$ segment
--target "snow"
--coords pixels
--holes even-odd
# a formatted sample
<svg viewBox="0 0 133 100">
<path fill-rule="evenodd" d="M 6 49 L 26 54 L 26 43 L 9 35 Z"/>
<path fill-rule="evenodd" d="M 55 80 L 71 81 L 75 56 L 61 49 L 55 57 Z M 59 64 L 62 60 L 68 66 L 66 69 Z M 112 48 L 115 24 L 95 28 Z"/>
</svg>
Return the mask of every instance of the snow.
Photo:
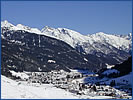
<svg viewBox="0 0 133 100">
<path fill-rule="evenodd" d="M 43 70 L 39 67 L 38 70 L 41 71 Z"/>
<path fill-rule="evenodd" d="M 48 60 L 48 63 L 56 63 L 56 61 L 52 60 Z"/>
<path fill-rule="evenodd" d="M 89 61 L 85 58 L 83 59 L 87 62 Z"/>
<path fill-rule="evenodd" d="M 105 71 L 101 74 L 108 75 L 114 73 L 119 73 L 119 71 L 115 69 L 110 69 Z"/>
<path fill-rule="evenodd" d="M 81 43 L 79 42 L 81 41 L 85 42 L 87 38 L 86 36 L 82 35 L 79 33 L 75 31 L 69 29 L 63 28 L 56 28 L 58 29 L 48 27 L 44 27 L 41 32 L 45 35 L 58 39 L 59 39 L 67 43 L 73 47 L 75 47 L 77 43 Z"/>
<path fill-rule="evenodd" d="M 25 26 L 21 24 L 16 25 L 16 26 L 10 23 L 6 20 L 1 22 L 1 27 L 5 28 L 3 27 L 5 27 L 11 30 L 16 30 L 14 31 L 21 30 L 26 31 L 31 33 L 42 34 L 40 30 L 36 28 L 31 28 L 27 26 Z"/>
<path fill-rule="evenodd" d="M 27 26 L 25 26 L 21 24 L 16 25 L 11 24 L 7 21 L 3 21 L 2 23 L 1 21 L 1 27 L 3 28 L 5 27 L 9 29 L 10 30 L 21 30 L 42 35 L 44 35 L 61 40 L 65 42 L 74 48 L 78 47 L 76 46 L 81 46 L 86 53 L 92 54 L 94 50 L 107 54 L 111 52 L 113 52 L 112 49 L 112 47 L 114 47 L 118 49 L 123 50 L 127 52 L 131 49 L 132 38 L 132 34 L 130 32 L 130 34 L 126 36 L 122 36 L 116 35 L 108 34 L 101 32 L 99 32 L 95 34 L 83 35 L 78 32 L 75 31 L 70 29 L 64 28 L 52 28 L 48 26 L 46 26 L 40 31 L 39 29 L 35 28 L 31 28 Z M 106 45 L 110 47 L 108 48 L 101 48 L 101 46 L 100 45 Z M 99 45 L 97 45 L 94 43 L 98 43 Z M 4 38 L 3 36 L 2 34 L 2 38 Z"/>
<path fill-rule="evenodd" d="M 36 83 L 34 84 L 28 84 L 27 82 L 17 81 L 10 79 L 2 75 L 1 76 L 1 98 L 4 99 L 86 99 L 84 98 L 93 99 L 109 99 L 110 97 L 110 99 L 113 97 L 105 96 L 99 96 L 94 93 L 92 94 L 90 93 L 89 95 L 91 96 L 81 95 L 76 95 L 67 91 L 68 90 L 64 90 L 59 88 L 54 87 L 52 84 L 46 84 L 40 85 Z"/>
<path fill-rule="evenodd" d="M 116 65 L 110 65 L 106 63 L 107 69 L 110 69 L 114 67 Z"/>
<path fill-rule="evenodd" d="M 82 76 L 78 78 L 73 78 L 69 79 L 69 83 L 65 84 L 61 83 L 62 84 L 57 84 L 56 82 L 63 82 L 63 80 L 53 81 L 54 83 L 55 81 L 54 85 L 51 80 L 55 79 L 61 79 L 65 78 L 66 75 L 73 75 L 71 76 L 79 75 L 80 72 L 85 73 L 89 73 L 88 71 L 78 70 L 71 70 L 71 72 L 70 73 L 63 71 L 65 70 L 56 71 L 56 70 L 48 73 L 46 72 L 20 72 L 22 73 L 18 72 L 11 71 L 12 75 L 17 76 L 21 76 L 19 77 L 24 78 L 30 75 L 29 80 L 25 81 L 15 80 L 10 79 L 2 75 L 1 76 L 1 93 L 2 99 L 113 99 L 120 98 L 121 95 L 124 99 L 124 95 L 126 95 L 125 99 L 126 98 L 131 98 L 131 96 L 130 96 L 124 92 L 116 89 L 113 87 L 103 85 L 97 86 L 96 85 L 97 90 L 96 92 L 94 91 L 90 91 L 90 88 L 85 89 L 81 91 L 77 90 L 79 89 L 79 87 L 78 83 L 84 83 L 84 79 L 87 77 L 82 77 Z M 49 77 L 48 80 L 48 81 L 52 83 L 47 84 L 47 83 L 42 84 L 41 82 L 34 83 L 32 82 L 32 78 L 37 80 L 44 77 Z M 125 79 L 131 82 L 131 73 L 128 75 L 126 75 L 122 77 L 116 78 L 116 83 L 118 83 L 118 80 L 121 84 L 123 81 L 123 79 Z M 88 81 L 97 81 L 95 75 L 91 76 L 92 75 L 90 72 L 90 80 Z M 115 92 L 116 96 L 108 96 L 104 94 L 110 94 Z M 108 84 L 111 80 L 104 81 L 106 84 L 108 81 Z M 81 93 L 80 95 L 76 94 L 76 90 L 79 92 L 77 93 Z M 86 85 L 87 87 L 90 85 Z M 66 80 L 64 80 L 64 81 L 68 81 Z M 72 89 L 73 91 L 73 92 L 71 91 Z M 68 87 L 69 84 L 69 89 Z M 31 82 L 30 80 L 31 78 Z M 113 78 L 112 80 L 114 80 Z M 33 81 L 35 81 L 34 79 Z M 64 86 L 64 90 L 63 88 Z M 74 91 L 75 89 L 75 93 Z M 42 76 L 43 75 L 45 76 Z M 106 91 L 107 90 L 109 91 Z"/>
<path fill-rule="evenodd" d="M 14 25 L 10 23 L 9 24 L 7 20 L 6 20 L 2 22 L 1 23 L 1 27 L 14 27 Z"/>
<path fill-rule="evenodd" d="M 111 84 L 109 83 L 113 80 L 116 80 L 114 81 L 118 84 L 122 84 L 129 85 L 127 84 L 132 85 L 132 73 L 130 73 L 130 74 L 116 78 L 111 79 L 107 81 L 104 82 L 107 84 Z M 123 80 L 124 80 L 124 81 L 123 82 Z"/>
<path fill-rule="evenodd" d="M 96 43 L 96 41 L 109 43 L 110 44 L 119 49 L 121 46 L 122 49 L 127 48 L 129 48 L 129 45 L 131 41 L 128 40 L 124 38 L 121 38 L 121 37 L 109 34 L 106 34 L 102 32 L 100 32 L 95 34 L 89 35 L 87 36 L 91 37 Z"/>
<path fill-rule="evenodd" d="M 72 72 L 71 73 L 75 74 L 73 73 L 78 73 L 86 75 L 85 74 L 93 75 L 94 73 L 88 70 L 84 70 L 80 69 L 82 70 L 78 69 L 68 69 Z"/>
<path fill-rule="evenodd" d="M 9 71 L 11 72 L 13 76 L 20 77 L 22 79 L 28 79 L 29 77 L 26 73 L 22 72 L 21 72 Z"/>
<path fill-rule="evenodd" d="M 0 98 L 5 99 L 65 99 L 63 98 L 68 99 L 77 99 L 79 98 L 73 95 L 73 94 L 66 91 L 65 90 L 54 87 L 52 84 L 43 84 L 45 85 L 33 84 L 31 85 L 24 82 L 17 82 L 8 78 L 4 76 L 1 76 L 1 95 L 2 97 Z"/>
<path fill-rule="evenodd" d="M 119 36 L 106 34 L 107 33 L 100 32 L 95 34 L 89 35 L 83 35 L 78 32 L 68 29 L 64 28 L 60 28 L 54 29 L 56 28 L 45 27 L 41 32 L 46 35 L 54 38 L 59 39 L 67 43 L 73 47 L 75 48 L 77 45 L 81 46 L 86 53 L 91 53 L 95 48 L 98 52 L 99 51 L 107 54 L 113 51 L 102 49 L 100 46 L 98 47 L 94 44 L 97 43 L 107 45 L 111 45 L 110 48 L 112 50 L 112 46 L 118 49 L 127 50 L 130 48 L 131 41 L 125 38 L 123 38 Z M 91 49 L 90 47 L 91 45 Z"/>
</svg>

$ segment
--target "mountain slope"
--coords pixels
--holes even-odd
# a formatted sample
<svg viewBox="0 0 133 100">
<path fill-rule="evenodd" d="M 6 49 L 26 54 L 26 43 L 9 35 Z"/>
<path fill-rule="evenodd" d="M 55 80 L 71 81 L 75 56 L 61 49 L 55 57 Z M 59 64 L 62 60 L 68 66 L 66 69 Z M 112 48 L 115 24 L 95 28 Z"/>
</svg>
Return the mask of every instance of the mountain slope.
<svg viewBox="0 0 133 100">
<path fill-rule="evenodd" d="M 95 66 L 104 67 L 102 66 L 106 67 L 106 64 L 113 65 L 120 63 L 124 61 L 131 55 L 132 41 L 132 36 L 131 32 L 130 34 L 126 36 L 120 35 L 116 35 L 106 34 L 102 32 L 97 33 L 95 34 L 87 35 L 83 35 L 75 31 L 69 29 L 63 28 L 56 28 L 58 29 L 52 28 L 47 26 L 41 30 L 41 31 L 36 28 L 30 28 L 30 27 L 19 24 L 17 25 L 16 26 L 11 24 L 7 21 L 3 21 L 2 23 L 1 21 L 1 28 L 2 32 L 1 37 L 6 40 L 7 39 L 15 42 L 15 41 L 24 43 L 23 42 L 24 35 L 23 37 L 21 33 L 21 37 L 19 36 L 14 35 L 14 32 L 19 32 L 23 33 L 27 32 L 32 34 L 34 33 L 39 36 L 37 38 L 44 36 L 44 37 L 46 36 L 50 37 L 63 41 L 68 44 L 83 55 L 84 55 L 88 62 L 93 63 L 95 62 Z M 37 41 L 38 41 L 38 46 L 41 41 L 42 44 L 43 40 L 44 39 L 39 39 L 36 41 L 36 37 L 32 37 L 34 38 L 29 41 L 34 43 L 31 44 L 34 46 L 37 44 Z M 24 44 L 27 45 L 28 41 Z M 30 36 L 27 38 L 31 38 Z M 13 36 L 13 40 L 12 38 Z"/>
<path fill-rule="evenodd" d="M 130 54 L 128 53 L 130 52 L 132 47 L 131 48 L 131 43 L 132 43 L 131 39 L 127 38 L 128 37 L 124 37 L 108 34 L 104 34 L 106 33 L 101 32 L 94 34 L 86 36 L 72 30 L 71 30 L 64 28 L 58 28 L 56 29 L 48 27 L 45 27 L 41 32 L 48 36 L 53 37 L 57 39 L 59 39 L 67 43 L 73 47 L 80 52 L 88 54 L 92 54 L 97 56 L 103 58 L 103 57 L 108 58 L 109 55 L 112 58 L 110 59 L 115 59 L 115 62 L 119 63 L 125 60 L 129 57 Z M 105 57 L 106 56 L 108 57 Z"/>
<path fill-rule="evenodd" d="M 40 35 L 20 30 L 21 31 L 12 31 L 5 28 L 4 29 L 2 28 L 2 69 L 2 74 L 7 75 L 9 74 L 10 76 L 9 70 L 22 71 L 45 71 L 58 70 L 62 69 L 68 71 L 71 69 L 77 68 L 93 70 L 97 68 L 98 66 L 98 64 L 93 62 L 90 58 L 90 60 L 86 60 L 86 56 L 78 52 L 73 48 L 64 42 L 53 38 L 48 37 L 44 35 Z M 101 63 L 99 62 L 98 62 L 99 64 Z"/>
<path fill-rule="evenodd" d="M 78 32 L 68 29 L 64 28 L 57 28 L 57 29 L 46 26 L 41 30 L 41 31 L 36 28 L 30 28 L 30 27 L 19 24 L 15 26 L 11 24 L 7 21 L 3 21 L 2 23 L 1 21 L 1 27 L 3 28 L 7 28 L 11 30 L 23 30 L 29 32 L 38 34 L 47 35 L 47 36 L 62 40 L 63 41 L 67 43 L 73 47 L 76 48 L 77 46 L 81 46 L 83 49 L 87 54 L 92 54 L 93 52 L 91 51 L 95 50 L 102 52 L 104 52 L 106 54 L 111 53 L 107 51 L 109 50 L 101 50 L 101 47 L 94 46 L 96 45 L 94 44 L 99 43 L 101 45 L 107 45 L 105 46 L 109 45 L 108 48 L 109 49 L 115 48 L 121 50 L 128 52 L 129 52 L 130 49 L 131 51 L 132 35 L 130 32 L 128 35 L 116 35 L 108 34 L 101 32 L 95 34 L 83 35 Z M 88 48 L 88 46 L 91 46 L 91 48 Z"/>
<path fill-rule="evenodd" d="M 95 44 L 97 41 L 100 44 L 106 44 L 107 42 L 107 45 L 110 45 L 118 49 L 127 51 L 128 53 L 128 51 L 131 47 L 130 48 L 131 41 L 128 40 L 131 40 L 131 36 L 129 37 L 123 37 L 121 36 L 108 34 L 101 32 L 95 34 L 87 35 L 88 36 L 84 35 L 83 35 L 75 31 L 69 29 L 63 28 L 57 28 L 57 29 L 49 27 L 46 27 L 42 29 L 41 32 L 48 36 L 56 38 L 64 41 L 73 47 L 76 47 L 78 45 L 83 45 L 83 47 L 84 47 L 84 51 L 87 53 L 91 53 L 91 51 L 89 48 L 87 51 L 87 49 L 84 45 L 87 44 L 92 45 L 93 49 L 94 47 L 96 50 L 96 46 L 93 46 L 94 43 Z M 101 48 L 97 48 L 97 50 L 99 49 Z M 107 53 L 108 55 L 108 52 L 104 52 Z M 101 51 L 102 53 L 102 50 Z"/>
<path fill-rule="evenodd" d="M 115 77 L 120 77 L 128 74 L 132 72 L 132 57 L 129 57 L 127 60 L 120 64 L 117 64 L 113 67 L 109 69 L 104 69 L 100 71 L 99 72 L 100 76 L 105 76 L 110 78 Z"/>
<path fill-rule="evenodd" d="M 112 69 L 115 69 L 119 71 L 119 73 L 120 71 L 119 76 L 122 76 L 130 73 L 131 71 L 132 73 L 132 57 L 129 57 L 127 60 L 120 64 L 115 65 Z"/>
</svg>

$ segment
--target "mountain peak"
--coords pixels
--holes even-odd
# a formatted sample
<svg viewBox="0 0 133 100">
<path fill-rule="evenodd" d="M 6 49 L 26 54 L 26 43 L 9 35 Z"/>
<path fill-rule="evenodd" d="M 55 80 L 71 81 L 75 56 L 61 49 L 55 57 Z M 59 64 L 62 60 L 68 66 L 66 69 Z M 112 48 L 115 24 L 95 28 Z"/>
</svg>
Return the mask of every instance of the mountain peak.
<svg viewBox="0 0 133 100">
<path fill-rule="evenodd" d="M 129 33 L 128 36 L 132 37 L 132 33 Z"/>
<path fill-rule="evenodd" d="M 1 27 L 13 27 L 14 25 L 10 23 L 6 20 L 5 20 L 1 22 Z"/>
<path fill-rule="evenodd" d="M 27 26 L 21 24 L 17 24 L 16 27 L 21 29 L 24 30 L 31 30 L 31 28 Z"/>
<path fill-rule="evenodd" d="M 6 20 L 4 20 L 3 23 L 7 24 L 9 22 Z"/>
<path fill-rule="evenodd" d="M 96 35 L 103 35 L 107 33 L 101 32 L 97 32 Z"/>
<path fill-rule="evenodd" d="M 15 30 L 15 31 L 19 30 L 23 30 L 31 33 L 42 34 L 40 30 L 36 28 L 31 28 L 27 26 L 21 24 L 17 24 L 16 26 L 10 23 L 6 20 L 5 21 L 1 21 L 1 28 L 4 28 L 5 27 L 9 29 L 10 30 Z"/>
<path fill-rule="evenodd" d="M 50 26 L 46 26 L 43 28 L 52 28 Z"/>
<path fill-rule="evenodd" d="M 46 27 L 42 28 L 41 32 L 43 33 L 47 31 L 52 31 L 56 28 L 53 28 L 48 26 L 44 26 Z"/>
</svg>

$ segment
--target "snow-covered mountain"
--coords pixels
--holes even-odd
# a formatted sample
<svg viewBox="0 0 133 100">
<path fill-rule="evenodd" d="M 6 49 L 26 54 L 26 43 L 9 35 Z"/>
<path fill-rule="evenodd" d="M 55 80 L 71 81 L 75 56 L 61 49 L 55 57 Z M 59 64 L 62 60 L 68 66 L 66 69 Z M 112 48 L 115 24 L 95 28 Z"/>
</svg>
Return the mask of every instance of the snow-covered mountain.
<svg viewBox="0 0 133 100">
<path fill-rule="evenodd" d="M 83 35 L 78 32 L 69 29 L 63 28 L 53 28 L 46 26 L 40 31 L 39 29 L 35 28 L 30 28 L 30 27 L 19 24 L 15 26 L 11 24 L 7 21 L 3 21 L 2 23 L 1 21 L 1 27 L 7 27 L 11 30 L 23 30 L 28 32 L 35 33 L 39 34 L 46 35 L 53 38 L 59 39 L 67 43 L 71 46 L 78 49 L 80 51 L 81 48 L 85 53 L 90 54 L 92 54 L 96 52 L 100 52 L 106 54 L 108 54 L 113 51 L 111 50 L 114 48 L 128 52 L 131 50 L 132 36 L 132 34 L 130 33 L 127 35 L 116 35 L 108 34 L 101 32 L 95 34 Z"/>
<path fill-rule="evenodd" d="M 39 34 L 40 33 L 41 34 L 40 30 L 36 28 L 31 28 L 27 26 L 21 24 L 17 24 L 16 26 L 10 23 L 6 20 L 4 21 L 2 21 L 1 24 L 1 28 L 6 28 L 10 30 L 14 30 L 18 31 L 16 30 L 21 30 L 33 33 L 38 33 Z"/>
<path fill-rule="evenodd" d="M 118 35 L 108 34 L 101 32 L 95 34 L 83 35 L 78 32 L 69 29 L 63 28 L 53 28 L 46 26 L 41 30 L 36 28 L 32 28 L 19 24 L 15 26 L 7 21 L 3 21 L 1 24 L 1 51 L 2 49 L 1 57 L 1 61 L 2 87 L 2 99 L 13 98 L 30 98 L 43 98 L 50 99 L 55 98 L 60 99 L 58 98 L 89 99 L 97 99 L 101 98 L 105 99 L 122 98 L 131 98 L 131 81 L 131 67 L 132 61 L 131 56 L 126 62 L 125 60 L 131 55 L 132 43 L 132 34 L 124 35 Z M 86 85 L 85 89 L 80 90 L 78 82 L 83 83 L 98 84 L 102 86 L 95 86 L 98 90 L 97 92 L 91 91 L 92 87 Z M 114 87 L 109 87 L 114 85 L 114 79 L 116 83 L 116 88 L 121 89 L 119 90 L 115 89 Z M 67 83 L 65 79 L 69 77 L 69 81 Z M 40 91 L 39 95 L 36 91 Z M 109 85 L 111 86 L 105 86 L 104 84 Z M 55 79 L 57 84 L 59 85 L 55 84 Z M 117 64 L 122 62 L 122 64 Z M 33 83 L 36 81 L 38 83 Z M 89 90 L 88 86 L 91 88 Z M 126 93 L 122 91 L 127 91 Z M 38 74 L 37 76 L 36 71 Z M 39 86 L 38 81 L 40 84 Z M 97 72 L 97 74 L 94 73 Z M 125 87 L 125 89 L 122 88 Z"/>
<path fill-rule="evenodd" d="M 84 51 L 85 52 L 88 54 L 91 54 L 95 52 L 93 51 L 100 52 L 107 54 L 111 52 L 112 52 L 112 48 L 117 48 L 115 49 L 123 50 L 127 52 L 131 49 L 131 35 L 130 37 L 128 36 L 123 37 L 110 34 L 108 34 L 101 32 L 95 34 L 91 34 L 90 36 L 90 34 L 86 36 L 87 35 L 83 35 L 75 31 L 64 28 L 60 28 L 54 29 L 56 28 L 45 27 L 41 32 L 48 36 L 53 37 L 57 39 L 59 39 L 69 44 L 70 45 L 75 48 L 80 46 Z M 108 47 L 104 49 L 105 48 L 100 48 L 102 47 L 97 45 L 101 45 L 108 46 Z"/>
<path fill-rule="evenodd" d="M 131 54 L 132 44 L 132 34 L 130 33 L 127 35 L 117 35 L 109 34 L 101 32 L 93 34 L 83 35 L 78 32 L 69 29 L 63 28 L 53 28 L 46 26 L 41 30 L 40 30 L 36 28 L 30 28 L 30 27 L 19 24 L 15 26 L 7 21 L 3 21 L 2 23 L 1 21 L 1 29 L 5 29 L 2 32 L 1 37 L 4 38 L 3 33 L 9 31 L 16 31 L 20 30 L 25 32 L 34 33 L 41 35 L 43 35 L 54 38 L 60 40 L 64 41 L 65 42 L 78 51 L 84 54 L 89 55 L 91 54 L 97 57 L 101 57 L 101 60 L 107 62 L 107 64 L 113 64 L 120 63 L 127 59 Z M 89 58 L 90 60 L 90 57 Z"/>
</svg>

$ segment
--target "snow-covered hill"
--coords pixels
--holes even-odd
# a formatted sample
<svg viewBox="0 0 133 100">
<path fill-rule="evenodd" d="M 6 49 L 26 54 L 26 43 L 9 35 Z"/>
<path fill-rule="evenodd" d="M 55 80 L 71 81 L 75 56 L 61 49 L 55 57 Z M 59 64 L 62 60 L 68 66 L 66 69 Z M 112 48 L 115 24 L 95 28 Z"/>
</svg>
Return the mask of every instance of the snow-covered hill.
<svg viewBox="0 0 133 100">
<path fill-rule="evenodd" d="M 1 98 L 4 99 L 111 99 L 128 98 L 132 98 L 128 94 L 122 91 L 116 89 L 112 87 L 103 85 L 99 86 L 96 86 L 97 90 L 96 92 L 92 91 L 90 91 L 90 88 L 85 89 L 78 93 L 82 93 L 83 92 L 85 94 L 76 94 L 75 92 L 69 91 L 72 89 L 74 90 L 75 85 L 77 87 L 79 86 L 76 84 L 83 79 L 77 79 L 73 80 L 71 84 L 68 84 L 72 87 L 67 89 L 61 89 L 59 86 L 58 88 L 53 84 L 46 84 L 34 83 L 30 83 L 27 81 L 13 80 L 6 77 L 2 75 L 1 76 Z M 122 80 L 128 77 L 128 76 L 127 77 L 119 78 L 120 81 L 124 81 Z M 115 92 L 115 96 L 111 95 L 104 95 L 107 94 L 114 94 Z M 61 86 L 64 84 L 55 84 Z M 26 73 L 21 73 L 21 75 L 24 75 Z M 75 81 L 76 83 L 72 83 Z M 64 85 L 66 85 L 65 83 Z M 76 87 L 75 89 L 77 89 Z"/>
<path fill-rule="evenodd" d="M 114 80 L 115 80 L 116 84 L 117 84 L 119 85 L 115 87 L 118 87 L 122 85 L 120 84 L 125 85 L 125 87 L 129 85 L 130 85 L 131 88 L 132 84 L 132 73 L 129 73 L 129 74 L 116 78 L 108 79 L 107 81 L 103 81 L 105 82 L 103 83 L 110 84 L 111 81 Z"/>
<path fill-rule="evenodd" d="M 5 99 L 65 99 L 63 98 L 68 99 L 77 99 L 79 98 L 73 95 L 73 94 L 66 91 L 65 90 L 54 87 L 52 84 L 45 84 L 47 85 L 43 84 L 45 85 L 33 84 L 32 85 L 25 83 L 27 82 L 18 82 L 14 80 L 12 80 L 4 76 L 1 76 L 1 95 L 2 97 L 0 98 Z"/>
</svg>

